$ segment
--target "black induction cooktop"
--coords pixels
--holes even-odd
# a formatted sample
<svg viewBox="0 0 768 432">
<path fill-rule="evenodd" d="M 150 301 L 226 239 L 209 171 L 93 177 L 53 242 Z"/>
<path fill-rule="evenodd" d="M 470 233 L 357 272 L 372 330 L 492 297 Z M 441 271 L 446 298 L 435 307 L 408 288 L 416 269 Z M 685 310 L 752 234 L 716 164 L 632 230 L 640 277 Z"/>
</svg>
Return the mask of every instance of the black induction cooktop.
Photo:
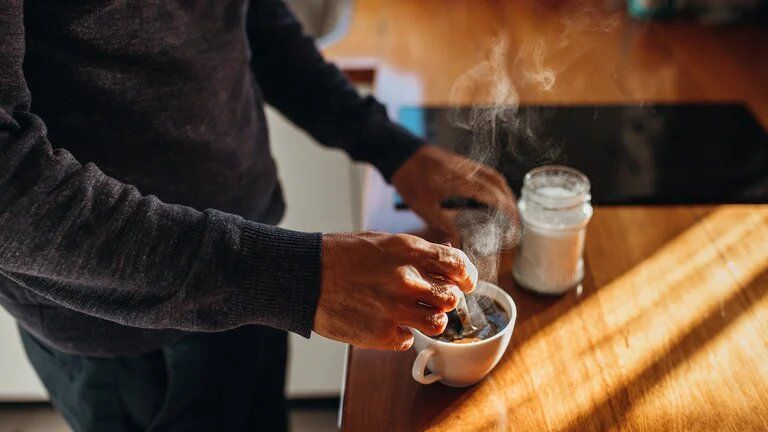
<svg viewBox="0 0 768 432">
<path fill-rule="evenodd" d="M 591 179 L 593 202 L 599 204 L 764 203 L 768 203 L 768 135 L 746 107 L 739 104 L 692 104 L 682 105 L 656 104 L 652 105 L 572 106 L 525 106 L 493 110 L 489 108 L 405 107 L 399 110 L 400 123 L 432 144 L 451 149 L 494 166 L 504 173 L 512 187 L 519 193 L 525 173 L 534 167 L 546 164 L 564 164 L 584 172 Z M 478 133 L 466 127 L 473 119 L 495 126 Z"/>
</svg>

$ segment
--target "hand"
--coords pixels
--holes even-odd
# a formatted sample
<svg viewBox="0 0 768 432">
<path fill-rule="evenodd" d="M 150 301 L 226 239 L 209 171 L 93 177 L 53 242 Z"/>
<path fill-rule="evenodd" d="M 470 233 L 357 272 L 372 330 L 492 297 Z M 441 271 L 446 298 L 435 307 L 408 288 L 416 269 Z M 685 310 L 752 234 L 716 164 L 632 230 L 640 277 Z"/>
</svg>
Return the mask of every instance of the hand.
<svg viewBox="0 0 768 432">
<path fill-rule="evenodd" d="M 480 164 L 455 153 L 434 146 L 426 145 L 421 148 L 402 165 L 393 175 L 392 182 L 405 203 L 429 225 L 450 233 L 456 233 L 453 222 L 441 206 L 444 200 L 451 197 L 470 198 L 502 211 L 508 215 L 514 223 L 518 221 L 517 209 L 514 195 L 503 176 L 493 168 Z"/>
<path fill-rule="evenodd" d="M 413 327 L 428 335 L 443 333 L 448 321 L 446 313 L 455 308 L 458 302 L 456 289 L 471 293 L 477 282 L 477 270 L 462 251 L 449 246 L 434 244 L 412 235 L 365 232 L 352 234 L 324 234 L 322 242 L 322 278 L 320 296 L 314 322 L 314 331 L 321 335 L 360 347 L 405 351 L 413 344 L 413 336 L 404 326 Z"/>
</svg>

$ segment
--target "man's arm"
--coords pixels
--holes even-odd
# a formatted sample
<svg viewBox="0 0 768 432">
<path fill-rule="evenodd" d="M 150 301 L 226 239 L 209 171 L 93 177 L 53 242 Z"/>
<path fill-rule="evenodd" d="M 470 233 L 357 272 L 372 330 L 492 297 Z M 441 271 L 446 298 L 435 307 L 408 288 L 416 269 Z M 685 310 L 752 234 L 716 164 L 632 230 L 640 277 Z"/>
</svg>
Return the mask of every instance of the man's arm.
<svg viewBox="0 0 768 432">
<path fill-rule="evenodd" d="M 497 171 L 450 152 L 431 146 L 422 146 L 421 140 L 389 120 L 383 107 L 372 98 L 361 98 L 335 66 L 324 61 L 311 38 L 303 34 L 299 23 L 281 0 L 253 0 L 250 5 L 247 21 L 252 54 L 252 67 L 266 100 L 323 144 L 344 149 L 354 159 L 373 163 L 396 188 L 408 205 L 429 224 L 447 231 L 454 230 L 453 222 L 441 207 L 443 200 L 452 197 L 472 198 L 503 211 L 513 219 L 518 218 L 513 195 L 506 181 Z"/>
<path fill-rule="evenodd" d="M 252 323 L 268 325 L 308 336 L 313 324 L 320 282 L 321 235 L 297 233 L 247 221 L 240 217 L 212 210 L 201 212 L 188 207 L 166 204 L 104 174 L 94 164 L 79 164 L 67 150 L 51 148 L 43 121 L 30 111 L 31 97 L 23 75 L 24 35 L 21 0 L 0 0 L 0 274 L 66 307 L 131 326 L 211 331 Z"/>
<path fill-rule="evenodd" d="M 385 109 L 372 97 L 362 98 L 334 65 L 326 62 L 318 51 L 312 39 L 304 34 L 300 24 L 281 0 L 253 0 L 249 6 L 248 19 L 248 32 L 252 55 L 252 67 L 267 102 L 274 106 L 300 127 L 307 131 L 322 144 L 344 149 L 353 159 L 372 163 L 389 179 L 398 167 L 416 151 L 422 143 L 419 139 L 388 119 Z"/>
</svg>

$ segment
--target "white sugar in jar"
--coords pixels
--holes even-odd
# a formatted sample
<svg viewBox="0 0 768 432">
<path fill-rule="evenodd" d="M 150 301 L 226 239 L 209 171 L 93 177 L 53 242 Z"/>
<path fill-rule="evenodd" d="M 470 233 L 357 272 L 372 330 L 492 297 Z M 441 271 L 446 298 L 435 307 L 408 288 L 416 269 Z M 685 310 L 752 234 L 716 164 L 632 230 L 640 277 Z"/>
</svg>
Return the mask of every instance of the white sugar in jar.
<svg viewBox="0 0 768 432">
<path fill-rule="evenodd" d="M 590 188 L 590 182 L 584 174 L 570 167 L 552 165 L 536 168 L 526 174 L 518 206 L 523 224 L 522 237 L 519 250 L 514 262 L 513 275 L 518 284 L 533 291 L 549 294 L 561 294 L 581 283 L 584 275 L 583 253 L 586 227 L 592 215 Z"/>
</svg>

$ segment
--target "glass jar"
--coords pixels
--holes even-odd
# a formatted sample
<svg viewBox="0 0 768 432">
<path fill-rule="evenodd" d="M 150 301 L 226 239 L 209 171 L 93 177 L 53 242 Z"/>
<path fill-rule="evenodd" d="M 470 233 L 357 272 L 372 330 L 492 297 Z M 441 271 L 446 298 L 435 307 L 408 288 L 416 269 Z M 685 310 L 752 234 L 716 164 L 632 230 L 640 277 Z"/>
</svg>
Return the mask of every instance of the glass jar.
<svg viewBox="0 0 768 432">
<path fill-rule="evenodd" d="M 586 228 L 593 211 L 591 204 L 590 183 L 588 179 L 583 173 L 569 167 L 552 165 L 535 168 L 526 174 L 518 206 L 523 226 L 520 247 L 513 266 L 513 276 L 519 285 L 533 291 L 549 294 L 561 294 L 575 287 L 581 283 L 584 273 L 583 254 Z"/>
</svg>

